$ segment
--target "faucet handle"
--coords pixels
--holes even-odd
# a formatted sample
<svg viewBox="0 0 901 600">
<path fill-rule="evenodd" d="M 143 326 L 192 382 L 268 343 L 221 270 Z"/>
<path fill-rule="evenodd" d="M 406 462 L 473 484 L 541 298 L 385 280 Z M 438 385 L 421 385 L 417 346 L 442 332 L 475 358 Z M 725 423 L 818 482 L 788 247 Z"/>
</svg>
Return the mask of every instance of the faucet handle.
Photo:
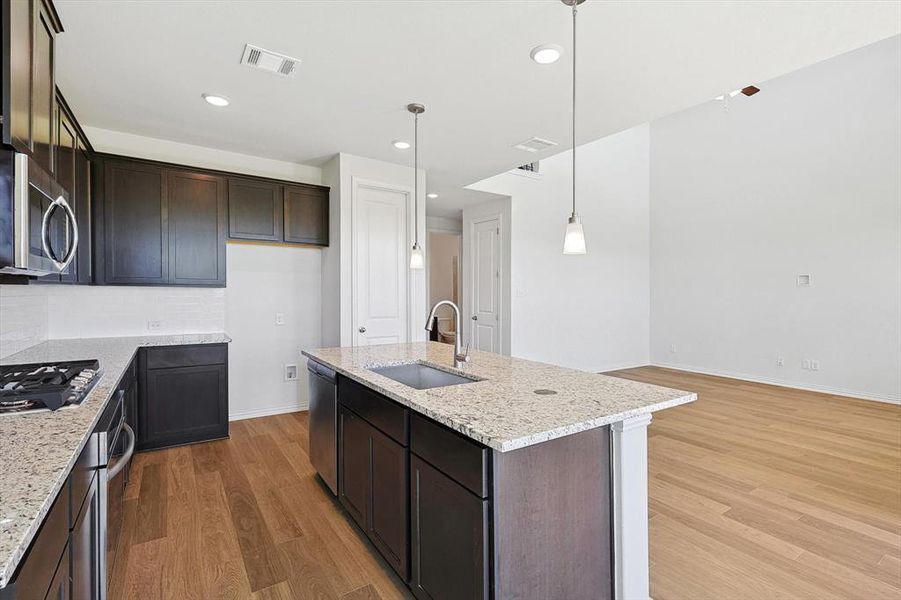
<svg viewBox="0 0 901 600">
<path fill-rule="evenodd" d="M 469 362 L 470 358 L 469 354 L 471 342 L 467 342 L 465 349 L 461 354 L 456 357 L 458 361 L 465 362 Z"/>
</svg>

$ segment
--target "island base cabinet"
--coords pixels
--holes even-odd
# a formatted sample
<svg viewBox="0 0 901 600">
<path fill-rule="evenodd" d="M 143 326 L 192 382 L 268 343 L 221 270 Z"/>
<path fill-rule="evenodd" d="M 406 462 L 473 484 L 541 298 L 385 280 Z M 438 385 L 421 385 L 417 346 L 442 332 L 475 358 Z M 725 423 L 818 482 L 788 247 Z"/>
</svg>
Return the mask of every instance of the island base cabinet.
<svg viewBox="0 0 901 600">
<path fill-rule="evenodd" d="M 366 534 L 389 564 L 405 582 L 409 580 L 408 473 L 408 449 L 382 433 L 354 412 L 343 406 L 339 406 L 339 472 L 338 495 L 341 503 L 353 519 Z"/>
<path fill-rule="evenodd" d="M 473 494 L 414 454 L 411 458 L 410 474 L 411 494 L 411 587 L 416 598 L 428 600 L 489 599 L 489 502 Z"/>
<path fill-rule="evenodd" d="M 99 568 L 100 552 L 99 544 L 100 510 L 98 489 L 99 479 L 96 475 L 92 481 L 86 498 L 81 508 L 81 512 L 70 535 L 71 596 L 72 600 L 98 600 L 100 596 Z"/>
</svg>

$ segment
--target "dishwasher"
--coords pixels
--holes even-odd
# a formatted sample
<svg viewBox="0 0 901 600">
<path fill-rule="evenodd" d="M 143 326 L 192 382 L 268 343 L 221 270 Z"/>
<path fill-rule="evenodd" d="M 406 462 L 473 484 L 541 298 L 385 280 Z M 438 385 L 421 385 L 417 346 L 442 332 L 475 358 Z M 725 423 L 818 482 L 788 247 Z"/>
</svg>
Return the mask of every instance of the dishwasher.
<svg viewBox="0 0 901 600">
<path fill-rule="evenodd" d="M 335 371 L 313 360 L 308 360 L 309 382 L 309 429 L 310 459 L 315 469 L 333 494 L 337 495 L 337 391 Z"/>
</svg>

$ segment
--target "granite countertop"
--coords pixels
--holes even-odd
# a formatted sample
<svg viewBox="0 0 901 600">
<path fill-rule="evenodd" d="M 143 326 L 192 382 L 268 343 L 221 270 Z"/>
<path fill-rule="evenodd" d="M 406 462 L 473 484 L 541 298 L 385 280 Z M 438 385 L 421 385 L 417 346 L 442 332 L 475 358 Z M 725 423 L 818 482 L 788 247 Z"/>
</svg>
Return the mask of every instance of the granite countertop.
<svg viewBox="0 0 901 600">
<path fill-rule="evenodd" d="M 232 341 L 225 333 L 50 340 L 1 359 L 0 364 L 17 364 L 69 360 L 99 359 L 102 376 L 80 406 L 59 411 L 0 415 L 0 589 L 7 584 L 69 474 L 121 378 L 139 347 L 223 343 Z"/>
<path fill-rule="evenodd" d="M 408 344 L 318 349 L 302 353 L 416 411 L 498 451 L 505 452 L 694 401 L 697 397 L 695 393 L 668 388 L 526 360 L 477 351 L 471 352 L 471 361 L 461 369 L 453 369 L 453 346 L 434 342 L 421 342 Z M 371 371 L 372 367 L 395 365 L 419 361 L 452 372 L 476 377 L 482 381 L 425 390 L 417 390 Z M 554 395 L 537 395 L 534 390 L 554 390 Z"/>
</svg>

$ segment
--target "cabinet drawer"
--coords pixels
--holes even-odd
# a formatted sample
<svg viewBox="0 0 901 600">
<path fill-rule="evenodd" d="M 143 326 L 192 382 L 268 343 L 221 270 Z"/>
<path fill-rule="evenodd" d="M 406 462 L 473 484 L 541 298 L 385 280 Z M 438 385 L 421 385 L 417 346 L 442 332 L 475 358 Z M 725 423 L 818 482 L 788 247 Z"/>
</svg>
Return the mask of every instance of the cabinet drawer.
<svg viewBox="0 0 901 600">
<path fill-rule="evenodd" d="M 98 436 L 92 433 L 71 471 L 68 481 L 69 500 L 68 505 L 68 528 L 74 527 L 76 518 L 89 491 L 99 463 L 99 457 Z"/>
<path fill-rule="evenodd" d="M 487 498 L 490 490 L 488 473 L 489 457 L 489 449 L 433 421 L 414 413 L 410 417 L 410 444 L 412 452 L 425 460 L 481 498 Z"/>
<path fill-rule="evenodd" d="M 371 424 L 404 446 L 408 446 L 408 410 L 404 407 L 368 388 L 356 382 L 345 377 L 338 377 L 338 400 Z"/>
<path fill-rule="evenodd" d="M 146 364 L 148 369 L 152 369 L 223 364 L 227 363 L 227 346 L 223 344 L 202 344 L 200 345 L 161 347 L 146 348 Z"/>
<path fill-rule="evenodd" d="M 68 494 L 64 488 L 58 495 L 12 580 L 7 587 L 0 589 L 0 599 L 15 598 L 45 598 L 67 546 L 69 532 L 68 521 Z M 68 561 L 66 561 L 66 579 L 68 579 Z"/>
</svg>

